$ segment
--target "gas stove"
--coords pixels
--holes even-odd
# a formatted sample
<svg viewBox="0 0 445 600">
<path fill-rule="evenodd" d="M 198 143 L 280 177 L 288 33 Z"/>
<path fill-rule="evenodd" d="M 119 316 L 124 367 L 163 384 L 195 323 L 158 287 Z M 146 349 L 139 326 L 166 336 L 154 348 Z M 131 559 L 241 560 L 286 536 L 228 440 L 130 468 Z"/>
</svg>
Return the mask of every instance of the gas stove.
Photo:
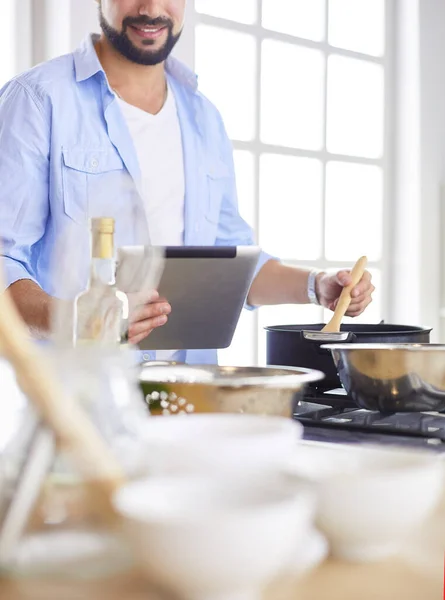
<svg viewBox="0 0 445 600">
<path fill-rule="evenodd" d="M 301 401 L 296 404 L 293 417 L 304 425 L 304 439 L 313 441 L 349 444 L 366 443 L 373 443 L 427 448 L 434 451 L 445 453 L 445 413 L 397 413 L 387 415 L 358 408 L 356 404 L 348 397 L 344 389 L 338 389 L 326 391 L 308 388 Z"/>
</svg>

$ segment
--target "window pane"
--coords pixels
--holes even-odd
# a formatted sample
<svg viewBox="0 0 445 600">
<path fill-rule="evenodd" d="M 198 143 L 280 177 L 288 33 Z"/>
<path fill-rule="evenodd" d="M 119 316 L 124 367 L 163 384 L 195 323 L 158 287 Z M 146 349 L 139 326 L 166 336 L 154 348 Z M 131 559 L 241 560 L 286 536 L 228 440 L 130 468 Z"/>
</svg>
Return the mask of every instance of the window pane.
<svg viewBox="0 0 445 600">
<path fill-rule="evenodd" d="M 379 65 L 360 60 L 343 57 L 335 55 L 328 58 L 328 95 L 327 128 L 327 148 L 329 152 L 341 154 L 377 158 L 381 157 L 383 153 L 384 125 L 384 75 L 383 68 Z"/>
<path fill-rule="evenodd" d="M 256 42 L 253 36 L 225 29 L 203 25 L 197 25 L 196 30 L 196 68 L 199 78 L 200 89 L 221 111 L 230 138 L 246 141 L 252 140 L 255 136 L 256 90 L 255 82 L 256 68 Z"/>
<path fill-rule="evenodd" d="M 227 349 L 218 351 L 218 361 L 220 365 L 229 366 L 252 366 L 256 364 L 256 357 L 255 346 L 256 338 L 255 334 L 256 316 L 254 312 L 244 310 L 241 315 L 231 346 Z"/>
<path fill-rule="evenodd" d="M 284 305 L 278 306 L 263 307 L 259 309 L 259 364 L 265 365 L 267 361 L 267 336 L 263 327 L 277 325 L 301 324 L 322 323 L 322 317 L 323 309 L 314 305 Z"/>
<path fill-rule="evenodd" d="M 344 323 L 366 323 L 370 324 L 379 323 L 383 317 L 382 292 L 382 274 L 380 270 L 369 268 L 370 273 L 371 271 L 373 284 L 376 289 L 373 295 L 373 301 L 365 310 L 363 314 L 358 317 L 353 318 L 349 317 L 345 317 L 343 320 Z M 333 315 L 332 311 L 324 310 L 324 321 L 328 322 Z"/>
<path fill-rule="evenodd" d="M 262 63 L 261 86 L 262 99 L 261 110 L 261 138 L 263 142 L 281 146 L 319 150 L 323 144 L 323 131 L 324 61 L 322 52 L 290 44 L 265 39 L 262 46 Z"/>
<path fill-rule="evenodd" d="M 255 165 L 254 156 L 252 152 L 241 150 L 234 150 L 234 157 L 239 207 L 240 213 L 244 220 L 246 220 L 251 227 L 255 229 L 255 217 L 256 213 L 255 206 Z"/>
<path fill-rule="evenodd" d="M 0 37 L 0 54 L 1 58 L 0 65 L 0 87 L 16 74 L 16 38 L 15 34 L 16 28 L 16 0 L 1 0 L 0 7 L 0 14 L 2 25 L 2 34 Z M 26 31 L 24 35 L 30 35 Z"/>
<path fill-rule="evenodd" d="M 257 0 L 195 0 L 195 7 L 198 12 L 213 16 L 247 24 L 252 24 L 256 22 L 257 16 Z"/>
<path fill-rule="evenodd" d="M 316 41 L 322 41 L 325 36 L 325 0 L 263 0 L 262 25 L 266 28 L 275 31 L 299 37 Z"/>
<path fill-rule="evenodd" d="M 337 47 L 376 56 L 382 56 L 385 49 L 385 0 L 329 0 L 329 14 L 328 37 L 330 44 Z"/>
<path fill-rule="evenodd" d="M 284 259 L 316 259 L 320 256 L 322 239 L 322 165 L 320 160 L 271 154 L 263 154 L 260 160 L 260 244 L 268 251 Z"/>
<path fill-rule="evenodd" d="M 375 261 L 380 259 L 382 254 L 383 236 L 382 218 L 383 206 L 383 174 L 381 168 L 374 166 L 337 162 L 329 162 L 327 166 L 326 183 L 326 257 L 330 260 L 356 261 L 360 256 L 365 255 L 371 260 Z"/>
</svg>

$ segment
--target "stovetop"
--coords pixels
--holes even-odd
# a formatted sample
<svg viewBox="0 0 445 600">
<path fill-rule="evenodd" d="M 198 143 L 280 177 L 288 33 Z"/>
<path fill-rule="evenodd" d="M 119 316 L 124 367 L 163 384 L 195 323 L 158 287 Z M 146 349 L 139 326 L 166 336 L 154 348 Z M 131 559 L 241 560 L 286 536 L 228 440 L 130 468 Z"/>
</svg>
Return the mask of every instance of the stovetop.
<svg viewBox="0 0 445 600">
<path fill-rule="evenodd" d="M 304 438 L 308 440 L 339 443 L 372 443 L 424 447 L 439 452 L 445 452 L 445 413 L 398 413 L 387 415 L 358 408 L 356 404 L 349 398 L 343 389 L 331 390 L 327 391 L 308 389 L 304 397 L 298 404 L 293 416 L 304 425 Z"/>
</svg>

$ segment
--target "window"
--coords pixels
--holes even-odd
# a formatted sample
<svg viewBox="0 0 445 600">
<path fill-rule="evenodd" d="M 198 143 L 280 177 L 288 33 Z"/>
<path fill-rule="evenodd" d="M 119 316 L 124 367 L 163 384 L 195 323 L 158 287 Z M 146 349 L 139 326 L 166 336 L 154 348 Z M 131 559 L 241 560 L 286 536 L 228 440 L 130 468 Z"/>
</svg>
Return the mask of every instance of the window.
<svg viewBox="0 0 445 600">
<path fill-rule="evenodd" d="M 349 268 L 361 255 L 366 254 L 377 288 L 373 304 L 360 319 L 369 322 L 380 321 L 386 308 L 380 284 L 387 275 L 385 248 L 386 187 L 388 152 L 385 146 L 389 92 L 386 83 L 391 50 L 388 46 L 390 0 L 210 0 L 195 0 L 195 61 L 201 89 L 219 108 L 233 143 L 241 215 L 254 227 L 260 246 L 289 264 L 323 268 Z M 329 317 L 322 308 L 311 306 L 264 307 L 257 312 L 243 314 L 231 348 L 220 353 L 222 364 L 265 363 L 264 325 L 318 322 Z"/>
<path fill-rule="evenodd" d="M 16 15 L 16 0 L 2 0 L 0 4 L 0 16 L 2 24 L 2 34 L 0 37 L 0 55 L 2 58 L 0 62 L 0 87 L 15 75 L 17 70 L 16 43 L 16 30 L 17 26 Z"/>
<path fill-rule="evenodd" d="M 0 37 L 0 88 L 8 81 L 22 71 L 29 68 L 32 64 L 33 37 L 32 33 L 32 4 L 33 0 L 0 0 L 0 21 L 2 25 L 2 34 Z"/>
</svg>

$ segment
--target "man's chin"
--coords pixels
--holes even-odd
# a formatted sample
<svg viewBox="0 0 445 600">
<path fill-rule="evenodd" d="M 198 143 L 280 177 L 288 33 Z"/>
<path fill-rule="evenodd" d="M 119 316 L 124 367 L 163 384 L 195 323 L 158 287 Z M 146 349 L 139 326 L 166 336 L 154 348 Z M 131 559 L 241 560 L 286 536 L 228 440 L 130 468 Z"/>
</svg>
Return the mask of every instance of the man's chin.
<svg viewBox="0 0 445 600">
<path fill-rule="evenodd" d="M 165 61 L 167 57 L 166 53 L 164 51 L 164 47 L 156 48 L 150 47 L 149 51 L 146 46 L 143 47 L 138 49 L 140 53 L 139 57 L 137 62 L 142 65 L 149 66 L 154 66 L 161 63 Z"/>
<path fill-rule="evenodd" d="M 155 56 L 159 54 L 163 54 L 166 47 L 167 41 L 166 39 L 159 39 L 155 40 L 145 39 L 136 39 L 132 36 L 128 36 L 132 46 L 135 51 L 148 59 Z"/>
</svg>

